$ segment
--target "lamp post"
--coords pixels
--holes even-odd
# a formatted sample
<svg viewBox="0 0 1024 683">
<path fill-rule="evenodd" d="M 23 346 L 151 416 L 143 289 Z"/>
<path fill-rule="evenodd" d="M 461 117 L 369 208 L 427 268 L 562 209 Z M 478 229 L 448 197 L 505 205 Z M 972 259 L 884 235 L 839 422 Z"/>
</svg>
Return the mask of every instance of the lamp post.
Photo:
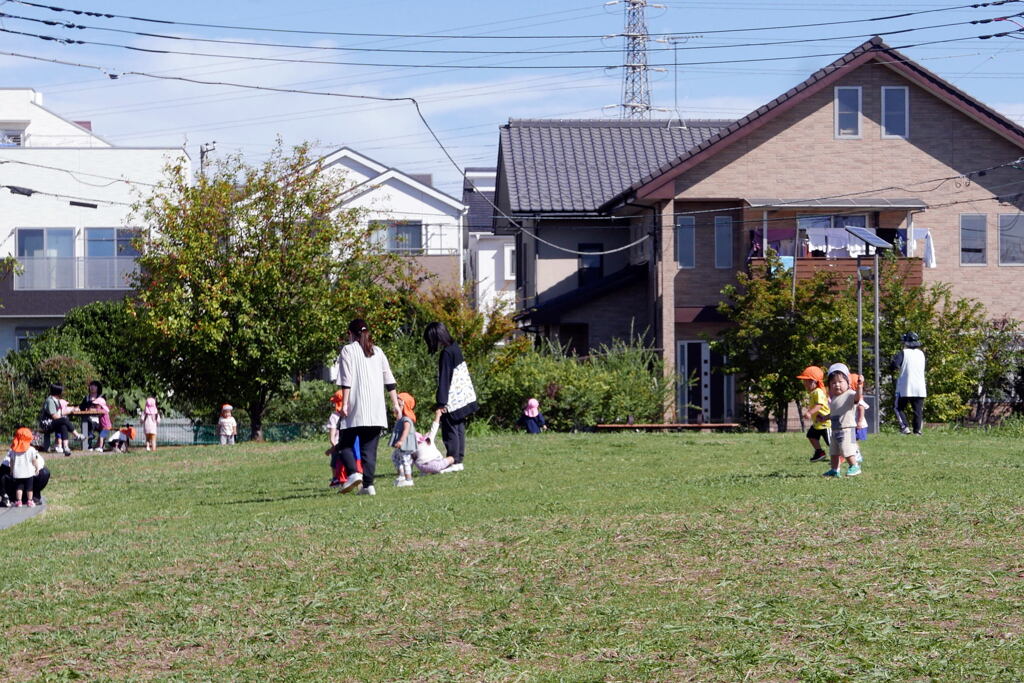
<svg viewBox="0 0 1024 683">
<path fill-rule="evenodd" d="M 873 304 L 874 314 L 873 337 L 873 359 L 875 404 L 871 419 L 872 432 L 877 433 L 879 429 L 881 400 L 880 395 L 880 318 L 879 249 L 891 249 L 893 245 L 880 238 L 865 228 L 855 227 L 846 227 L 846 231 L 868 246 L 873 247 L 873 262 L 871 266 L 861 266 L 861 256 L 857 256 L 857 288 L 858 372 L 863 380 L 863 366 L 862 350 L 863 344 L 863 281 L 869 272 L 873 282 Z"/>
</svg>

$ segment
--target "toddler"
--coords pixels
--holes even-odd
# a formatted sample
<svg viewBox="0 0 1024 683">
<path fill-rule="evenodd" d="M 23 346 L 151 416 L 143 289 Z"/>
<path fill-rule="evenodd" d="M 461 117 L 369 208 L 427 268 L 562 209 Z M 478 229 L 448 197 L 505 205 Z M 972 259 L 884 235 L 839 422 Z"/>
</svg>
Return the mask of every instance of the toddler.
<svg viewBox="0 0 1024 683">
<path fill-rule="evenodd" d="M 547 429 L 546 422 L 543 415 L 539 410 L 539 404 L 538 400 L 534 398 L 530 398 L 526 402 L 522 413 L 519 417 L 517 424 L 525 429 L 527 433 L 534 434 L 538 434 Z"/>
<path fill-rule="evenodd" d="M 803 414 L 805 419 L 811 422 L 806 434 L 811 446 L 814 450 L 809 462 L 817 462 L 825 459 L 827 453 L 821 447 L 821 441 L 824 440 L 825 445 L 829 445 L 828 431 L 830 410 L 828 397 L 825 390 L 823 371 L 819 367 L 809 366 L 798 376 L 807 392 L 808 407 Z"/>
<path fill-rule="evenodd" d="M 156 451 L 157 427 L 161 417 L 154 397 L 148 397 L 143 412 L 143 430 L 145 437 L 145 445 L 146 451 Z"/>
<path fill-rule="evenodd" d="M 28 427 L 20 427 L 15 433 L 8 455 L 11 465 L 11 476 L 14 482 L 15 496 L 13 502 L 13 507 L 21 507 L 25 497 L 27 507 L 35 507 L 36 504 L 33 499 L 33 479 L 39 472 L 42 467 L 42 458 L 31 445 L 33 438 L 33 432 Z"/>
<path fill-rule="evenodd" d="M 855 437 L 856 423 L 856 406 L 862 399 L 861 389 L 851 389 L 850 372 L 846 364 L 838 363 L 830 366 L 828 373 L 828 384 L 830 399 L 831 438 L 830 445 L 831 467 L 823 476 L 830 477 L 842 477 L 840 470 L 841 465 L 844 460 L 848 463 L 847 476 L 856 476 L 862 472 L 856 461 L 857 449 Z"/>
<path fill-rule="evenodd" d="M 109 413 L 110 409 L 105 399 L 102 395 L 95 398 L 91 399 L 93 409 L 102 411 L 99 417 L 99 435 L 96 448 L 94 450 L 97 452 L 103 452 L 105 442 L 110 435 L 112 424 Z"/>
<path fill-rule="evenodd" d="M 136 430 L 130 423 L 126 423 L 125 427 L 121 428 L 108 442 L 112 451 L 126 453 L 129 445 L 136 435 Z"/>
<path fill-rule="evenodd" d="M 426 435 L 417 435 L 417 446 L 414 460 L 418 469 L 424 474 L 433 474 L 454 471 L 449 469 L 455 462 L 453 456 L 443 456 L 435 444 L 435 436 L 441 424 L 435 420 L 432 424 L 430 432 Z"/>
<path fill-rule="evenodd" d="M 866 413 L 869 408 L 868 403 L 862 398 L 857 405 L 856 410 L 856 427 L 855 432 L 857 444 L 857 455 L 855 456 L 856 464 L 860 465 L 863 458 L 859 443 L 867 440 L 867 426 Z M 852 388 L 856 390 L 859 389 L 863 394 L 863 387 L 864 377 L 852 372 L 851 377 Z"/>
<path fill-rule="evenodd" d="M 415 400 L 410 394 L 403 392 L 396 395 L 402 407 L 402 415 L 395 423 L 389 445 L 393 446 L 392 460 L 396 468 L 397 476 L 395 484 L 398 487 L 408 487 L 414 485 L 412 474 L 412 461 L 418 445 L 414 425 L 416 417 L 414 412 Z"/>
<path fill-rule="evenodd" d="M 221 414 L 217 426 L 220 443 L 222 445 L 235 445 L 237 430 L 237 423 L 235 419 L 232 415 L 233 407 L 229 404 L 224 404 L 221 409 Z"/>
</svg>

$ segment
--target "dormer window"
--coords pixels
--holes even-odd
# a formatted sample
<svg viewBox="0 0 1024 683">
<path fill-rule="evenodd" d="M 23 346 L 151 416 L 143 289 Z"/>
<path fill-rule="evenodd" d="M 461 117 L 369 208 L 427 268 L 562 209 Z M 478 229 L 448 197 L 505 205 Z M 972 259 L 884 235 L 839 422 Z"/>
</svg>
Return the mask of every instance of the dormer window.
<svg viewBox="0 0 1024 683">
<path fill-rule="evenodd" d="M 834 107 L 835 111 L 835 138 L 856 139 L 861 137 L 860 117 L 862 106 L 862 93 L 860 87 L 836 87 Z"/>
<path fill-rule="evenodd" d="M 24 129 L 19 129 L 4 128 L 0 130 L 0 147 L 20 147 L 24 146 Z"/>
</svg>

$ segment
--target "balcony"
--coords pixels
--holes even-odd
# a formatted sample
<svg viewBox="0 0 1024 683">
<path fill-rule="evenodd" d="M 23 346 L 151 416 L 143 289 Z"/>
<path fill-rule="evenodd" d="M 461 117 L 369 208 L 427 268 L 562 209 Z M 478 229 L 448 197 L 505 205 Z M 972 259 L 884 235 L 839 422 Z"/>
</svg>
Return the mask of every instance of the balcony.
<svg viewBox="0 0 1024 683">
<path fill-rule="evenodd" d="M 798 281 L 811 280 L 818 272 L 825 271 L 831 273 L 841 282 L 848 278 L 856 278 L 857 258 L 850 258 L 799 257 L 796 261 L 796 276 Z M 906 258 L 900 257 L 896 262 L 897 266 L 905 277 L 905 285 L 909 287 L 920 286 L 923 282 L 923 263 L 921 258 Z M 767 262 L 762 258 L 752 258 L 748 262 L 750 273 L 763 273 Z M 787 266 L 793 262 L 792 257 L 785 257 L 784 262 Z M 864 266 L 870 264 L 870 257 L 863 259 Z M 883 277 L 885 272 L 883 268 Z"/>
<path fill-rule="evenodd" d="M 139 270 L 135 259 L 127 257 L 92 258 L 88 257 L 23 257 L 18 259 L 23 271 L 14 277 L 14 291 L 87 290 L 129 290 L 131 276 Z"/>
</svg>

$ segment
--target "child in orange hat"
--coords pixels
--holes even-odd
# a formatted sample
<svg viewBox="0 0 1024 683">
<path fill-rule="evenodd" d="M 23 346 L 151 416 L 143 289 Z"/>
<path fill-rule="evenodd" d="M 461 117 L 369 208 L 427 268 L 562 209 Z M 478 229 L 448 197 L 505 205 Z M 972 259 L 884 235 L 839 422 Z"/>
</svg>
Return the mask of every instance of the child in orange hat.
<svg viewBox="0 0 1024 683">
<path fill-rule="evenodd" d="M 27 499 L 25 503 L 28 507 L 35 507 L 36 504 L 33 499 L 33 479 L 39 472 L 41 468 L 41 459 L 37 451 L 31 446 L 34 436 L 31 430 L 26 427 L 20 427 L 15 433 L 8 455 L 11 468 L 11 476 L 14 482 L 15 497 L 12 503 L 14 507 L 21 507 L 23 498 Z"/>
<path fill-rule="evenodd" d="M 804 418 L 810 421 L 811 425 L 806 433 L 807 438 L 814 450 L 809 462 L 816 462 L 826 459 L 826 451 L 821 448 L 821 439 L 828 445 L 829 441 L 828 433 L 830 409 L 828 396 L 825 390 L 824 379 L 824 374 L 821 368 L 816 366 L 808 366 L 796 377 L 802 381 L 807 394 L 808 407 L 804 411 Z"/>
<path fill-rule="evenodd" d="M 332 475 L 329 486 L 335 488 L 347 482 L 347 474 L 337 450 L 340 431 L 339 427 L 344 401 L 343 391 L 339 389 L 330 397 L 329 401 L 332 407 L 332 412 L 327 423 L 330 446 L 324 453 L 331 457 L 330 466 Z M 361 462 L 358 456 L 358 447 L 356 453 L 356 461 L 357 471 L 362 472 Z"/>
<path fill-rule="evenodd" d="M 396 422 L 393 429 L 390 445 L 395 449 L 392 454 L 392 460 L 396 468 L 397 476 L 394 486 L 401 487 L 407 487 L 415 485 L 412 476 L 412 461 L 418 445 L 416 436 L 415 425 L 416 416 L 414 411 L 416 403 L 414 397 L 405 391 L 396 395 L 402 407 L 402 415 Z"/>
</svg>

